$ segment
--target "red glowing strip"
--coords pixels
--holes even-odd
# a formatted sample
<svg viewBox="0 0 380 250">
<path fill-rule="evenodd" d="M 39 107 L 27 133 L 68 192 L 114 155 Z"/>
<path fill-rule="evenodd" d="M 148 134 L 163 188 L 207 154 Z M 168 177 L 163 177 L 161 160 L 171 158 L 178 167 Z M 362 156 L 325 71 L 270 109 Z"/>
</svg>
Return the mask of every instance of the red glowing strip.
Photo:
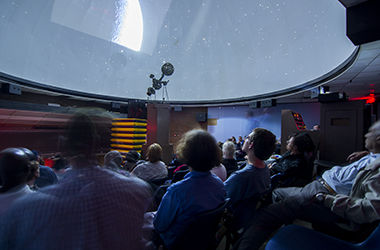
<svg viewBox="0 0 380 250">
<path fill-rule="evenodd" d="M 366 103 L 369 104 L 373 103 L 377 100 L 376 99 L 373 93 L 372 93 L 370 94 L 368 95 L 370 96 L 361 97 L 353 98 L 349 98 L 350 101 L 362 100 L 366 100 Z"/>
</svg>

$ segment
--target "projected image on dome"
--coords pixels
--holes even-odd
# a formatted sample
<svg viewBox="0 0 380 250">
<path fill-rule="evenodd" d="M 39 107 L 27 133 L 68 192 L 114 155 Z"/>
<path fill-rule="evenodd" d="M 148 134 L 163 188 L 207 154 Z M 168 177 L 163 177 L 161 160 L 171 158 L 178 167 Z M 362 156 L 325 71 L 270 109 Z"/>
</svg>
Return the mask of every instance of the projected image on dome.
<svg viewBox="0 0 380 250">
<path fill-rule="evenodd" d="M 206 101 L 236 99 L 263 95 L 297 86 L 321 77 L 334 70 L 353 54 L 355 47 L 345 35 L 345 8 L 338 1 L 324 0 L 271 1 L 259 0 L 246 1 L 210 0 L 116 0 L 112 1 L 92 0 L 36 0 L 32 1 L 14 0 L 0 1 L 0 72 L 41 84 L 74 91 L 123 98 L 147 99 L 147 89 L 152 86 L 151 73 L 158 79 L 161 74 L 161 66 L 170 62 L 176 70 L 165 80 L 169 80 L 166 89 L 168 93 L 166 101 Z M 161 94 L 156 93 L 157 99 L 161 99 Z"/>
</svg>

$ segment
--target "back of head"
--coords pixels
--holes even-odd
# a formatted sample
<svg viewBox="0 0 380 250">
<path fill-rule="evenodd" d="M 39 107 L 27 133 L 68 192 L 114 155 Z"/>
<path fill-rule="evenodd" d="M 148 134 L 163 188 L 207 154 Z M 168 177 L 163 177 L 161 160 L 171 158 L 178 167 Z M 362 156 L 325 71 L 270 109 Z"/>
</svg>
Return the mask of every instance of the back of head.
<svg viewBox="0 0 380 250">
<path fill-rule="evenodd" d="M 206 172 L 210 170 L 214 167 L 219 165 L 221 160 L 221 151 L 217 144 L 217 143 L 213 136 L 207 132 L 203 130 L 191 130 L 183 135 L 179 142 L 177 146 L 177 154 L 180 160 L 184 163 L 188 165 L 196 171 Z"/>
<path fill-rule="evenodd" d="M 63 143 L 64 147 L 62 150 L 65 157 L 77 157 L 79 156 L 84 159 L 90 160 L 94 160 L 97 153 L 108 151 L 111 132 L 111 123 L 112 119 L 104 114 L 99 112 L 96 114 L 89 112 L 81 112 L 74 115 L 69 121 L 67 125 L 65 138 Z"/>
<path fill-rule="evenodd" d="M 28 177 L 30 173 L 30 169 L 29 158 L 27 154 L 23 150 L 19 148 L 8 148 L 0 152 L 0 176 L 2 185 L 2 189 L 9 189 L 16 186 L 21 184 L 26 183 Z"/>
<path fill-rule="evenodd" d="M 256 157 L 261 160 L 265 160 L 269 158 L 274 151 L 275 149 L 276 137 L 273 133 L 268 130 L 261 128 L 255 128 L 253 132 L 253 136 L 250 137 L 249 140 L 254 142 L 253 145 L 253 150 Z"/>
<path fill-rule="evenodd" d="M 154 143 L 150 145 L 147 150 L 147 160 L 153 163 L 157 162 L 157 161 L 161 160 L 162 154 L 162 148 L 158 143 Z"/>
<path fill-rule="evenodd" d="M 116 165 L 114 166 L 120 166 L 122 163 L 122 156 L 119 151 L 115 150 L 108 152 L 104 157 L 104 165 L 107 166 L 114 164 Z"/>
<path fill-rule="evenodd" d="M 129 151 L 125 156 L 125 159 L 126 161 L 132 163 L 136 163 L 139 159 L 140 161 L 141 155 L 137 151 L 133 150 Z"/>
<path fill-rule="evenodd" d="M 315 150 L 315 146 L 310 136 L 310 135 L 305 132 L 301 132 L 293 136 L 294 138 L 294 144 L 297 148 L 298 152 L 301 154 L 312 152 Z"/>
<path fill-rule="evenodd" d="M 232 159 L 234 157 L 235 149 L 235 144 L 231 141 L 225 141 L 227 142 L 223 143 L 222 149 L 223 153 L 223 158 L 230 159 Z"/>
</svg>

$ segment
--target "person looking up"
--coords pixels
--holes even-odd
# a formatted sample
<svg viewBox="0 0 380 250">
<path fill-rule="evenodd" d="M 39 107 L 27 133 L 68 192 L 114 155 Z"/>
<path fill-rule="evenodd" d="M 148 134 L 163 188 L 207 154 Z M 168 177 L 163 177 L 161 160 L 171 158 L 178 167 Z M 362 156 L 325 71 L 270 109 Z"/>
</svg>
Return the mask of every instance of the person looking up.
<svg viewBox="0 0 380 250">
<path fill-rule="evenodd" d="M 268 167 L 266 165 L 265 160 L 268 159 L 275 149 L 276 136 L 271 132 L 262 128 L 255 128 L 249 135 L 245 141 L 242 149 L 247 155 L 247 165 L 241 170 L 236 171 L 229 177 L 225 183 L 228 198 L 230 198 L 230 208 L 235 218 L 235 222 L 237 229 L 246 226 L 254 213 L 258 199 L 270 189 L 270 175 Z"/>
</svg>

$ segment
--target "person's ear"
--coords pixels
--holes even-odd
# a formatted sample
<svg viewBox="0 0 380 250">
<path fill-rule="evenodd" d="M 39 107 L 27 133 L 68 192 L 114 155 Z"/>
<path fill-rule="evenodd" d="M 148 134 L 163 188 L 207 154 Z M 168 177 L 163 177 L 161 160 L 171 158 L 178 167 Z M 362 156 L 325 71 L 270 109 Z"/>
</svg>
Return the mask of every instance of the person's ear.
<svg viewBox="0 0 380 250">
<path fill-rule="evenodd" d="M 376 140 L 375 138 L 376 144 L 380 146 L 380 135 L 376 136 Z"/>
<path fill-rule="evenodd" d="M 249 143 L 249 147 L 247 148 L 252 149 L 253 147 L 253 143 L 254 145 L 253 141 L 250 141 Z"/>
</svg>

